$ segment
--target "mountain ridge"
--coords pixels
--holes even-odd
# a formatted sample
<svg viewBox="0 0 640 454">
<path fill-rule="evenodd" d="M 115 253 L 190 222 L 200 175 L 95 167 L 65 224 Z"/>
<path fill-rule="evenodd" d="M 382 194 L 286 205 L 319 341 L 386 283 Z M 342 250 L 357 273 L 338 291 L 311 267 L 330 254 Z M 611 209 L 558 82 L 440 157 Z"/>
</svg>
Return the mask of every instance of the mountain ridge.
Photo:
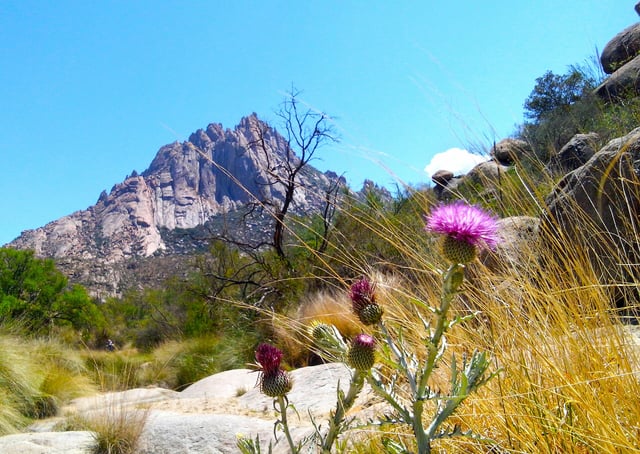
<svg viewBox="0 0 640 454">
<path fill-rule="evenodd" d="M 253 113 L 242 118 L 234 129 L 224 129 L 220 123 L 213 123 L 192 133 L 187 141 L 161 146 L 147 169 L 140 174 L 134 173 L 112 187 L 109 193 L 103 191 L 94 205 L 62 217 L 38 228 L 26 231 L 5 246 L 18 249 L 33 249 L 38 257 L 53 258 L 70 279 L 88 286 L 93 294 L 119 295 L 125 262 L 174 252 L 179 249 L 184 253 L 192 252 L 203 245 L 175 245 L 169 232 L 196 229 L 221 223 L 219 219 L 245 208 L 252 203 L 259 204 L 266 200 L 282 201 L 285 189 L 273 181 L 273 174 L 282 171 L 284 159 L 297 160 L 297 156 L 286 153 L 288 145 L 283 136 Z M 307 164 L 299 175 L 292 214 L 312 213 L 326 204 L 325 191 L 336 182 L 345 186 L 345 180 L 332 171 L 322 172 Z M 258 225 L 252 234 L 263 235 Z M 254 146 L 260 139 L 263 147 L 259 149 Z"/>
</svg>

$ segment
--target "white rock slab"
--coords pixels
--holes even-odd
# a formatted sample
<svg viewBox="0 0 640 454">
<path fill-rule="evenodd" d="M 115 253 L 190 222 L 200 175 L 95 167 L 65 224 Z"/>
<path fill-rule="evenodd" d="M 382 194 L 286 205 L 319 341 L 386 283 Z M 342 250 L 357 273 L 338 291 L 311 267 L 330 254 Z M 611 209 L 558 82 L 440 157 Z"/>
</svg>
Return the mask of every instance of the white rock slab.
<svg viewBox="0 0 640 454">
<path fill-rule="evenodd" d="M 257 435 L 260 439 L 263 452 L 268 452 L 267 447 L 273 436 L 274 420 L 270 421 L 246 416 L 222 414 L 188 414 L 158 411 L 153 411 L 148 420 L 142 435 L 138 450 L 138 454 L 225 454 L 239 452 L 236 444 L 239 433 L 254 440 Z M 278 441 L 274 446 L 274 453 L 289 453 L 288 445 L 281 431 L 278 435 Z M 309 429 L 293 429 L 292 436 L 296 439 L 300 439 L 308 434 Z"/>
<path fill-rule="evenodd" d="M 254 388 L 256 384 L 258 376 L 256 372 L 249 369 L 237 369 L 226 371 L 207 377 L 196 382 L 180 392 L 178 397 L 190 399 L 197 398 L 213 398 L 226 399 L 236 397 Z"/>
<path fill-rule="evenodd" d="M 180 394 L 175 391 L 157 387 L 155 388 L 138 388 L 120 392 L 116 392 L 101 394 L 95 396 L 78 398 L 71 401 L 69 405 L 64 408 L 65 411 L 70 411 L 85 412 L 123 407 L 134 405 L 141 405 L 175 398 Z"/>
<path fill-rule="evenodd" d="M 14 434 L 0 437 L 0 453 L 5 454 L 89 454 L 91 451 L 91 446 L 95 443 L 92 432 L 80 431 L 70 431 L 68 432 L 52 432 L 34 433 Z"/>
<path fill-rule="evenodd" d="M 290 375 L 293 381 L 292 389 L 288 394 L 288 399 L 301 415 L 306 415 L 309 411 L 314 415 L 325 415 L 336 406 L 338 381 L 342 390 L 346 392 L 350 384 L 351 372 L 349 368 L 342 363 L 331 363 L 306 367 L 292 371 Z M 249 410 L 259 412 L 271 412 L 273 408 L 273 399 L 262 394 L 259 389 L 255 388 L 238 398 L 238 404 Z"/>
</svg>

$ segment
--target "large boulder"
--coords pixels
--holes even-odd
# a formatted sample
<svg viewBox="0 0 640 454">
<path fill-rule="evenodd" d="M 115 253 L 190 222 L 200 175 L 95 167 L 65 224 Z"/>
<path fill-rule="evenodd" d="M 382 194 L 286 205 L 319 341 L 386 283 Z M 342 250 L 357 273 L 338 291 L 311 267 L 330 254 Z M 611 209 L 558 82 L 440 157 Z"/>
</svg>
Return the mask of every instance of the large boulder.
<svg viewBox="0 0 640 454">
<path fill-rule="evenodd" d="M 613 73 L 598 86 L 595 90 L 595 94 L 605 101 L 613 101 L 630 96 L 634 96 L 640 93 L 640 56 L 636 56 Z"/>
<path fill-rule="evenodd" d="M 454 173 L 448 170 L 437 170 L 431 177 L 432 181 L 438 186 L 442 186 L 442 187 L 446 186 L 449 181 L 454 177 Z"/>
<path fill-rule="evenodd" d="M 247 369 L 236 369 L 218 373 L 197 381 L 180 392 L 178 397 L 182 399 L 197 398 L 207 398 L 207 396 L 213 397 L 217 399 L 226 399 L 238 396 L 246 392 L 255 387 L 258 375 L 255 370 Z"/>
<path fill-rule="evenodd" d="M 547 166 L 547 170 L 553 173 L 559 172 L 564 173 L 572 171 L 583 165 L 594 155 L 597 148 L 597 143 L 600 137 L 597 133 L 590 133 L 586 134 L 577 134 L 566 144 L 562 148 L 557 154 L 551 158 Z"/>
<path fill-rule="evenodd" d="M 491 156 L 500 164 L 508 166 L 520 161 L 524 157 L 531 154 L 532 152 L 531 146 L 525 141 L 513 138 L 506 138 L 494 145 L 491 151 Z"/>
<path fill-rule="evenodd" d="M 569 245 L 580 245 L 587 251 L 595 273 L 607 284 L 635 281 L 637 270 L 627 264 L 638 263 L 639 254 L 637 225 L 640 213 L 640 127 L 625 136 L 612 140 L 583 165 L 562 178 L 546 199 L 548 210 L 543 220 L 543 232 L 553 236 L 545 243 L 557 246 L 560 254 L 565 254 Z M 620 303 L 622 296 L 614 284 L 612 296 Z"/>
<path fill-rule="evenodd" d="M 254 440 L 256 436 L 261 440 L 263 452 L 268 452 L 268 442 L 273 436 L 275 418 L 271 420 L 242 415 L 195 413 L 190 414 L 162 411 L 154 411 L 150 416 L 136 451 L 140 454 L 172 454 L 176 453 L 191 454 L 222 454 L 239 452 L 236 443 L 239 435 L 249 437 Z M 274 453 L 289 453 L 288 445 L 281 431 L 275 447 Z M 294 428 L 292 436 L 298 439 L 308 432 Z"/>
<path fill-rule="evenodd" d="M 602 51 L 600 58 L 601 65 L 606 74 L 611 74 L 638 55 L 640 52 L 640 23 L 637 23 L 625 29 L 609 41 Z"/>
<path fill-rule="evenodd" d="M 506 165 L 502 164 L 496 160 L 491 160 L 480 163 L 470 170 L 465 177 L 465 181 L 475 185 L 481 185 L 487 188 L 499 184 L 500 180 L 508 169 Z"/>
<path fill-rule="evenodd" d="M 491 271 L 495 273 L 504 272 L 511 274 L 524 271 L 538 260 L 540 219 L 536 217 L 526 216 L 514 216 L 498 220 L 499 242 L 493 250 L 484 249 L 479 256 L 480 261 Z"/>
<path fill-rule="evenodd" d="M 431 178 L 434 183 L 434 191 L 438 199 L 441 200 L 446 199 L 445 194 L 448 194 L 447 188 L 450 183 L 454 178 L 454 173 L 450 171 L 446 170 L 438 170 L 433 174 Z"/>
</svg>

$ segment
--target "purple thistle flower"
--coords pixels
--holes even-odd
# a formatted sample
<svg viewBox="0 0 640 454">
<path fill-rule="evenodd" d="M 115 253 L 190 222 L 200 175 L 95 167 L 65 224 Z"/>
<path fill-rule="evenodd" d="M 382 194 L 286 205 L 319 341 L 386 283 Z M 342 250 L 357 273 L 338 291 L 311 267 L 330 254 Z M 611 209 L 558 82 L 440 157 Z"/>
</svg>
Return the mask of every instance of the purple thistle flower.
<svg viewBox="0 0 640 454">
<path fill-rule="evenodd" d="M 497 217 L 482 208 L 472 205 L 470 205 L 463 201 L 457 201 L 450 204 L 437 206 L 426 219 L 427 223 L 425 230 L 445 235 L 455 240 L 466 243 L 475 247 L 487 247 L 493 249 L 497 244 L 499 240 L 497 233 L 498 229 L 497 221 Z"/>
<path fill-rule="evenodd" d="M 261 391 L 266 395 L 272 397 L 280 397 L 285 395 L 292 389 L 292 382 L 287 372 L 281 369 L 280 365 L 283 354 L 278 348 L 269 344 L 263 343 L 258 346 L 255 353 L 256 360 L 260 366 L 260 374 L 258 380 L 258 384 Z"/>
<path fill-rule="evenodd" d="M 368 334 L 362 333 L 356 336 L 353 341 L 353 344 L 363 348 L 368 348 L 372 350 L 375 349 L 376 343 L 376 339 L 372 336 Z"/>
<path fill-rule="evenodd" d="M 263 343 L 258 346 L 255 353 L 255 357 L 261 368 L 262 373 L 266 375 L 275 375 L 280 369 L 280 365 L 283 354 L 278 348 L 269 344 Z"/>
<path fill-rule="evenodd" d="M 375 298 L 375 284 L 363 277 L 363 278 L 357 281 L 351 285 L 349 295 L 352 302 L 354 312 L 357 314 L 367 305 L 376 303 Z"/>
<path fill-rule="evenodd" d="M 353 312 L 359 317 L 360 321 L 366 325 L 372 325 L 378 323 L 383 315 L 383 311 L 376 301 L 375 284 L 370 281 L 366 278 L 362 278 L 351 285 L 349 294 L 352 304 Z"/>
</svg>

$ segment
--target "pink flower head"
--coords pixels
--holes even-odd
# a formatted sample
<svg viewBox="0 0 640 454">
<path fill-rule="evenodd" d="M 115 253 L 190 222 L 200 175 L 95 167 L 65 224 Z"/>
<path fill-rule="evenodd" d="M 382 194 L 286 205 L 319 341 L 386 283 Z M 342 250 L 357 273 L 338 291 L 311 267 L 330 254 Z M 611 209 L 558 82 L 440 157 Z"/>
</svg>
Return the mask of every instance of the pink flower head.
<svg viewBox="0 0 640 454">
<path fill-rule="evenodd" d="M 370 370 L 373 366 L 375 362 L 375 352 L 376 342 L 375 338 L 367 334 L 362 333 L 357 335 L 354 339 L 347 354 L 347 363 L 352 367 L 357 370 L 363 371 Z"/>
<path fill-rule="evenodd" d="M 269 344 L 263 343 L 258 346 L 255 353 L 255 357 L 261 368 L 263 374 L 268 375 L 276 374 L 280 369 L 280 365 L 283 354 L 278 348 Z"/>
<path fill-rule="evenodd" d="M 353 344 L 363 348 L 368 348 L 374 351 L 376 344 L 376 339 L 372 336 L 368 334 L 362 333 L 356 336 L 353 341 Z"/>
<path fill-rule="evenodd" d="M 434 209 L 426 219 L 427 223 L 425 230 L 445 235 L 455 240 L 466 243 L 472 246 L 481 246 L 493 249 L 498 242 L 497 230 L 498 232 L 497 217 L 482 208 L 472 205 L 470 205 L 463 201 L 458 201 L 445 205 L 440 205 Z"/>
<path fill-rule="evenodd" d="M 375 284 L 363 277 L 351 285 L 349 295 L 353 305 L 354 312 L 358 313 L 367 305 L 376 303 L 375 298 Z"/>
</svg>

